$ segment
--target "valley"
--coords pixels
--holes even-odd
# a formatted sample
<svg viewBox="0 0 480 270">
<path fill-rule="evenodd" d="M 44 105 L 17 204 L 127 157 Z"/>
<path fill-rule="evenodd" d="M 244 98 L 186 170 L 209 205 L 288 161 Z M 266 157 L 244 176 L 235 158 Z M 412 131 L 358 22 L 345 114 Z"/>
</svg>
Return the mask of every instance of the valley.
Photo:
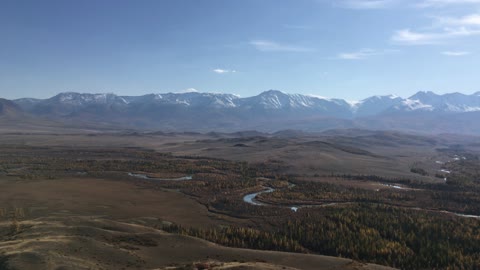
<svg viewBox="0 0 480 270">
<path fill-rule="evenodd" d="M 320 134 L 283 132 L 273 134 L 253 132 L 237 133 L 174 133 L 84 132 L 56 135 L 53 128 L 47 133 L 23 132 L 19 133 L 3 132 L 0 141 L 0 187 L 3 194 L 0 206 L 2 223 L 0 252 L 4 269 L 39 269 L 34 266 L 86 269 L 190 269 L 199 263 L 242 269 L 278 269 L 285 266 L 294 269 L 380 269 L 387 267 L 406 269 L 421 268 L 476 268 L 480 259 L 478 255 L 480 215 L 478 144 L 476 137 L 422 136 L 396 132 L 357 130 L 334 130 Z M 191 249 L 188 253 L 183 252 L 186 245 Z M 434 237 L 436 245 L 429 244 Z"/>
<path fill-rule="evenodd" d="M 0 0 L 0 270 L 431 270 L 480 270 L 480 75 L 480 0 L 142 0 Z"/>
</svg>

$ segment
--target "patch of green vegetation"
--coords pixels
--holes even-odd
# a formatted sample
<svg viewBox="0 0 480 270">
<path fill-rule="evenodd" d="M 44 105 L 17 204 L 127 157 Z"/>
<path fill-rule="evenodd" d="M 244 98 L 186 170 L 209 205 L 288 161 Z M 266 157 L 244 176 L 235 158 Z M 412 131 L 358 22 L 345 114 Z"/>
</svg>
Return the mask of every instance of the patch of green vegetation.
<svg viewBox="0 0 480 270">
<path fill-rule="evenodd" d="M 427 171 L 421 168 L 417 167 L 413 167 L 409 170 L 413 173 L 418 174 L 423 176 L 427 176 L 429 175 Z"/>
<path fill-rule="evenodd" d="M 10 270 L 10 268 L 8 266 L 8 257 L 1 254 L 0 255 L 0 270 Z"/>
</svg>

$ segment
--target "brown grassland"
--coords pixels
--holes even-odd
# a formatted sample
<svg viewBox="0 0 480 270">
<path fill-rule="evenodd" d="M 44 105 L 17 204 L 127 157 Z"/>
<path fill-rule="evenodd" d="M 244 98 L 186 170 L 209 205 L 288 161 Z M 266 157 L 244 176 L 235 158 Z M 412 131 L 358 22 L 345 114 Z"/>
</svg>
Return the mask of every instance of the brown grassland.
<svg viewBox="0 0 480 270">
<path fill-rule="evenodd" d="M 255 134 L 182 134 L 72 131 L 60 133 L 56 130 L 41 133 L 4 130 L 0 140 L 0 269 L 333 269 L 382 269 L 390 267 L 406 269 L 430 268 L 445 269 L 474 269 L 480 266 L 480 219 L 472 217 L 464 217 L 456 214 L 480 216 L 480 163 L 478 159 L 479 148 L 476 138 L 444 136 L 428 137 L 388 132 L 353 131 L 330 134 L 263 135 Z M 270 188 L 275 192 L 260 194 L 253 199 L 262 206 L 252 205 L 244 201 L 243 196 Z M 299 208 L 296 212 L 291 210 L 292 205 Z"/>
</svg>

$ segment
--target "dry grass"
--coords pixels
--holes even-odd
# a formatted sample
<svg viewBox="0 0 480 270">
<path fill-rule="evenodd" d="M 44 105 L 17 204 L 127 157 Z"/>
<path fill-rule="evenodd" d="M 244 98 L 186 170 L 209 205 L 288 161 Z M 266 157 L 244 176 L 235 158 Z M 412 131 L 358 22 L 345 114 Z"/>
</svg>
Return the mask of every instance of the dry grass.
<svg viewBox="0 0 480 270">
<path fill-rule="evenodd" d="M 50 180 L 22 180 L 0 175 L 0 238 L 0 268 L 37 269 L 182 269 L 213 260 L 220 263 L 210 269 L 287 269 L 385 269 L 380 267 L 355 263 L 349 260 L 323 256 L 237 249 L 223 247 L 195 238 L 167 234 L 154 228 L 163 222 L 172 222 L 187 227 L 208 227 L 233 224 L 244 226 L 251 225 L 250 221 L 211 213 L 202 205 L 193 199 L 175 191 L 142 188 L 131 182 L 88 178 L 62 178 Z M 0 137 L 0 144 L 42 146 L 48 147 L 67 146 L 94 148 L 140 147 L 181 155 L 192 155 L 255 162 L 272 161 L 283 165 L 283 173 L 306 175 L 304 180 L 332 182 L 338 180 L 327 178 L 314 179 L 313 174 L 345 173 L 358 174 L 378 174 L 384 176 L 422 178 L 409 172 L 411 163 L 433 164 L 438 157 L 435 148 L 442 146 L 422 145 L 394 147 L 376 145 L 375 140 L 358 148 L 340 147 L 316 142 L 327 138 L 315 137 L 281 138 L 256 138 L 240 142 L 246 147 L 234 147 L 239 143 L 234 140 L 219 140 L 211 136 L 182 134 L 173 136 L 161 135 L 144 135 L 86 134 L 82 132 L 49 134 L 42 130 L 42 134 L 5 134 Z M 371 189 L 377 189 L 376 183 L 343 181 L 339 184 Z"/>
<path fill-rule="evenodd" d="M 7 258 L 6 264 L 14 269 L 193 269 L 202 265 L 211 267 L 203 269 L 285 269 L 289 270 L 298 269 L 359 269 L 352 266 L 359 266 L 349 260 L 323 256 L 227 248 L 194 238 L 169 234 L 148 226 L 89 216 L 71 216 L 43 218 L 19 222 L 26 228 L 13 240 L 0 242 L 0 253 Z M 149 244 L 136 240 L 139 238 L 149 239 Z M 378 269 L 389 269 L 385 267 Z"/>
</svg>

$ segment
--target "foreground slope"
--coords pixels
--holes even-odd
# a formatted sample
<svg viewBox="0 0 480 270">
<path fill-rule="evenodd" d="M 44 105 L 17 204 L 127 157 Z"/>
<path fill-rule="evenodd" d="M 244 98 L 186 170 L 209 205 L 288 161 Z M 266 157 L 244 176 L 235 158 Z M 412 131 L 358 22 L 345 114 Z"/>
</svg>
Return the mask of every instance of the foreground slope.
<svg viewBox="0 0 480 270">
<path fill-rule="evenodd" d="M 356 263 L 350 260 L 325 256 L 252 250 L 223 247 L 206 241 L 186 236 L 170 234 L 140 223 L 149 223 L 152 219 L 136 219 L 136 223 L 113 221 L 105 218 L 88 216 L 59 217 L 42 218 L 15 223 L 17 229 L 9 239 L 3 235 L 4 240 L 0 244 L 0 250 L 3 254 L 0 258 L 0 266 L 4 269 L 149 269 L 178 266 L 186 270 L 185 265 L 192 265 L 192 263 L 213 261 L 230 263 L 229 269 L 235 269 L 235 262 L 243 263 L 250 268 L 237 268 L 241 269 L 284 269 L 284 265 L 292 269 L 389 269 L 391 268 L 373 265 Z M 7 222 L 1 222 L 0 227 L 2 234 L 11 230 L 11 224 Z"/>
<path fill-rule="evenodd" d="M 194 201 L 178 193 L 171 191 L 141 189 L 133 183 L 94 179 L 73 179 L 21 181 L 8 177 L 1 177 L 0 186 L 6 195 L 0 198 L 0 269 L 159 269 L 175 266 L 182 267 L 197 262 L 213 261 L 227 263 L 222 266 L 228 269 L 285 269 L 324 269 L 389 269 L 385 267 L 357 263 L 350 260 L 325 256 L 263 251 L 223 247 L 206 241 L 190 237 L 167 233 L 157 228 L 172 221 L 180 224 L 212 227 L 219 219 L 223 223 L 235 222 L 227 217 L 221 217 L 208 213 L 205 208 Z"/>
</svg>

